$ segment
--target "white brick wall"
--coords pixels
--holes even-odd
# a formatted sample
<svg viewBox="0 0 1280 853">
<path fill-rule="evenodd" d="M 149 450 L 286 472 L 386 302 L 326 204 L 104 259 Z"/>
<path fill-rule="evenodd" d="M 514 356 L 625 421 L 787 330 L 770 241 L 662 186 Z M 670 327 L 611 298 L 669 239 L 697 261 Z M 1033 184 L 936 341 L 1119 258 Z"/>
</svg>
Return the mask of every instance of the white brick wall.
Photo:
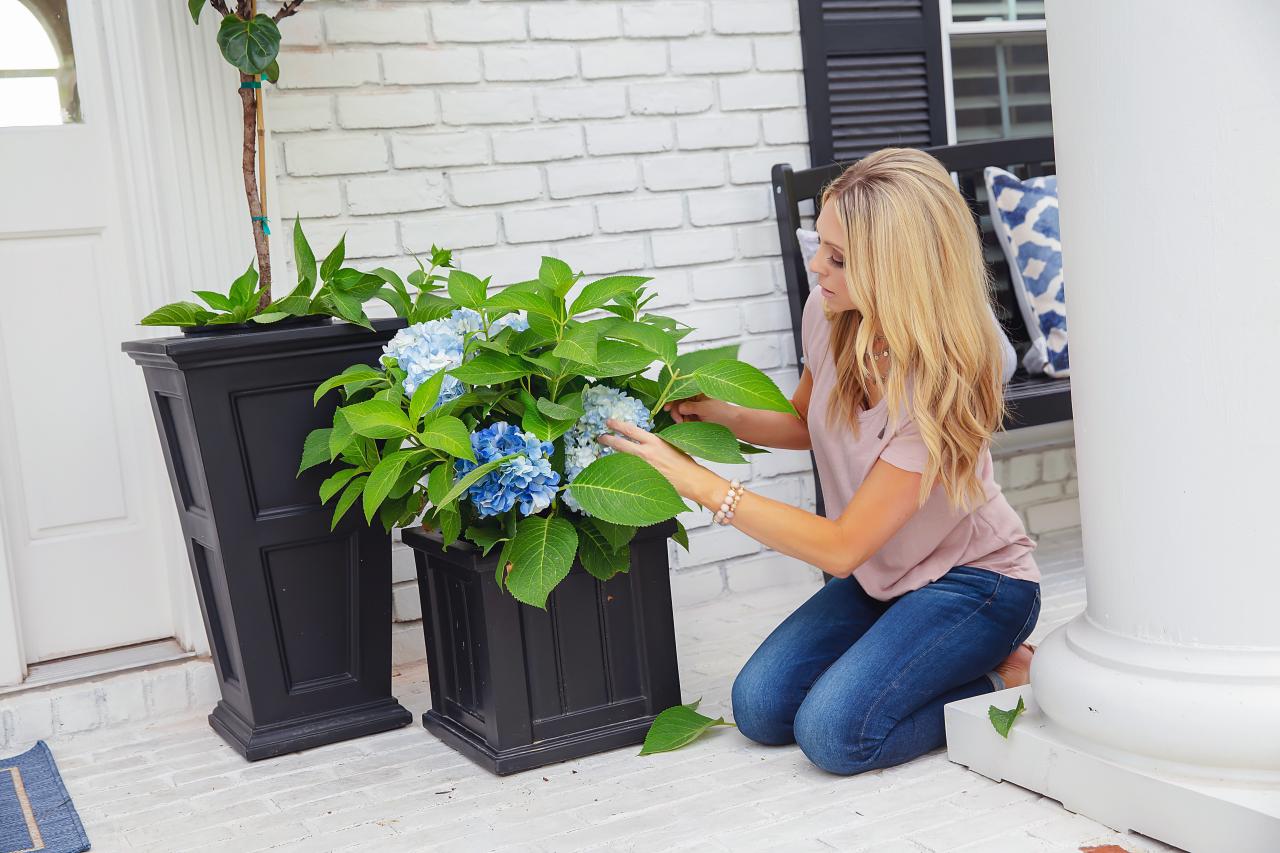
<svg viewBox="0 0 1280 853">
<path fill-rule="evenodd" d="M 500 284 L 525 279 L 535 271 L 541 254 L 553 254 L 594 275 L 633 271 L 652 275 L 659 295 L 653 306 L 698 328 L 685 341 L 694 348 L 740 341 L 743 356 L 768 372 L 789 392 L 795 386 L 795 360 L 768 183 L 773 163 L 808 164 L 797 11 L 793 0 L 508 0 L 310 0 L 299 15 L 283 22 L 282 86 L 266 102 L 278 183 L 272 215 L 281 223 L 299 213 L 323 251 L 345 230 L 349 257 L 404 270 L 433 243 L 455 248 L 461 265 Z M 693 555 L 671 545 L 676 601 L 687 604 L 735 590 L 815 578 L 815 570 L 756 546 L 731 529 L 711 528 L 707 513 L 689 514 Z M 1079 524 L 1070 448 L 1001 459 L 997 473 L 1033 535 Z M 807 453 L 781 452 L 753 459 L 748 470 L 725 469 L 760 492 L 813 509 L 813 486 Z M 395 613 L 400 621 L 419 618 L 411 555 L 397 547 Z M 421 655 L 410 631 L 397 644 L 398 660 Z M 286 233 L 277 242 L 277 252 L 287 256 Z"/>
<path fill-rule="evenodd" d="M 282 89 L 268 93 L 267 113 L 276 165 L 275 220 L 301 215 L 320 251 L 345 230 L 349 254 L 365 265 L 410 269 L 409 253 L 426 251 L 432 243 L 455 248 L 461 265 L 500 284 L 528 278 L 543 254 L 554 254 L 595 275 L 634 271 L 654 275 L 659 309 L 699 328 L 685 340 L 695 347 L 741 341 L 744 354 L 790 391 L 795 381 L 795 362 L 767 181 L 774 162 L 807 163 L 798 26 L 794 0 L 688 0 L 491 2 L 487 0 L 309 0 L 300 14 L 283 22 Z M 679 601 L 813 576 L 813 570 L 760 548 L 689 513 L 695 554 L 673 554 Z M 813 508 L 807 453 L 801 459 L 752 463 L 750 485 L 763 492 Z M 398 621 L 419 618 L 411 556 L 397 548 L 395 608 Z M 400 659 L 416 654 L 412 641 L 396 648 Z M 287 233 L 277 241 L 277 253 L 288 255 Z"/>
</svg>

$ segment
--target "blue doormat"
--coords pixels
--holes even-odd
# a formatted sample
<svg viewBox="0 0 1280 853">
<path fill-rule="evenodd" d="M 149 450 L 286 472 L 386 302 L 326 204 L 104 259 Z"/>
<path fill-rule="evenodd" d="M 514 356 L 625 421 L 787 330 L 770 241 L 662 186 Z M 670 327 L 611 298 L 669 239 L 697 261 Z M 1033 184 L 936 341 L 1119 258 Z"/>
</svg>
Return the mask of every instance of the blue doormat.
<svg viewBox="0 0 1280 853">
<path fill-rule="evenodd" d="M 89 841 L 49 749 L 42 740 L 26 752 L 11 758 L 0 758 L 0 853 L 81 853 L 90 849 Z"/>
</svg>

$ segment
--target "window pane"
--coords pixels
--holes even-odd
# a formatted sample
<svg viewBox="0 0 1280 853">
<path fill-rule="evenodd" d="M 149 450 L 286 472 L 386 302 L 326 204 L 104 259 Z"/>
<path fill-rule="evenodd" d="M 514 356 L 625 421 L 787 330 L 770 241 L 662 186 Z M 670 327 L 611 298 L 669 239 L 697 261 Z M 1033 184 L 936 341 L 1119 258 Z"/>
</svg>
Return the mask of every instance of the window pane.
<svg viewBox="0 0 1280 853">
<path fill-rule="evenodd" d="M 74 57 L 65 0 L 0 0 L 0 127 L 62 124 L 80 121 Z"/>
<path fill-rule="evenodd" d="M 1044 8 L 1044 0 L 952 0 L 952 19 L 955 22 L 1041 20 L 1045 19 Z"/>
<path fill-rule="evenodd" d="M 957 142 L 1013 137 L 1052 135 L 1052 127 L 1046 41 L 1044 32 L 953 36 L 951 40 L 954 96 Z"/>
</svg>

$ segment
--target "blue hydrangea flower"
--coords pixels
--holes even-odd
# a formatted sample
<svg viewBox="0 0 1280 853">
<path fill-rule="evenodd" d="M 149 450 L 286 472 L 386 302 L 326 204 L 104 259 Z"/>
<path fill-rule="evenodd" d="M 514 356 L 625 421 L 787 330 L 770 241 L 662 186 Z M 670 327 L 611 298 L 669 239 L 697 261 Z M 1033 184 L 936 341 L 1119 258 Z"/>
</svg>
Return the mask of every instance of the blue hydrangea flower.
<svg viewBox="0 0 1280 853">
<path fill-rule="evenodd" d="M 642 402 L 617 389 L 601 385 L 592 385 L 582 392 L 584 414 L 564 436 L 566 482 L 571 483 L 580 472 L 598 458 L 615 452 L 613 448 L 603 446 L 596 440 L 602 433 L 611 432 L 605 422 L 611 418 L 631 423 L 649 431 L 653 425 L 650 413 Z M 570 491 L 566 490 L 562 496 L 565 503 L 576 511 L 583 511 Z"/>
<path fill-rule="evenodd" d="M 383 348 L 384 355 L 392 357 L 407 375 L 403 383 L 405 393 L 411 396 L 421 384 L 437 372 L 459 366 L 462 362 L 465 335 L 479 331 L 482 324 L 481 314 L 471 309 L 459 308 L 446 317 L 412 325 L 399 331 Z M 528 327 L 527 317 L 518 313 L 506 315 L 490 324 L 490 337 L 508 325 L 518 331 Z M 460 397 L 464 390 L 461 382 L 452 376 L 445 375 L 438 404 Z"/>
<path fill-rule="evenodd" d="M 464 459 L 455 459 L 455 475 L 460 477 L 487 462 L 514 453 L 522 454 L 504 463 L 470 486 L 466 494 L 481 517 L 500 515 L 518 504 L 521 515 L 534 515 L 550 506 L 560 482 L 560 475 L 551 468 L 550 457 L 553 451 L 552 443 L 520 430 L 505 421 L 498 421 L 485 428 L 471 433 L 470 440 L 477 462 Z"/>
</svg>

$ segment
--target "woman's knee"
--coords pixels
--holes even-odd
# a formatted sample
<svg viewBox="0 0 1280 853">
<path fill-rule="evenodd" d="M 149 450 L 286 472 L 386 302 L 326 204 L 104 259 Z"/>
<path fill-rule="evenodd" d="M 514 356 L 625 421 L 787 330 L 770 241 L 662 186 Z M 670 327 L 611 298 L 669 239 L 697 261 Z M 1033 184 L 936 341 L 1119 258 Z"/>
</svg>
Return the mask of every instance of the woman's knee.
<svg viewBox="0 0 1280 853">
<path fill-rule="evenodd" d="M 807 758 L 821 769 L 840 775 L 853 775 L 878 768 L 878 744 L 867 734 L 863 722 L 865 715 L 858 713 L 856 701 L 826 701 L 821 693 L 811 693 L 801 705 L 796 714 L 793 727 L 795 740 Z"/>
<path fill-rule="evenodd" d="M 767 668 L 757 665 L 754 660 L 748 662 L 735 679 L 732 689 L 732 707 L 735 724 L 743 735 L 756 742 L 767 745 L 790 744 L 794 739 L 792 735 L 792 721 L 794 710 L 786 707 L 780 686 L 768 675 Z"/>
</svg>

